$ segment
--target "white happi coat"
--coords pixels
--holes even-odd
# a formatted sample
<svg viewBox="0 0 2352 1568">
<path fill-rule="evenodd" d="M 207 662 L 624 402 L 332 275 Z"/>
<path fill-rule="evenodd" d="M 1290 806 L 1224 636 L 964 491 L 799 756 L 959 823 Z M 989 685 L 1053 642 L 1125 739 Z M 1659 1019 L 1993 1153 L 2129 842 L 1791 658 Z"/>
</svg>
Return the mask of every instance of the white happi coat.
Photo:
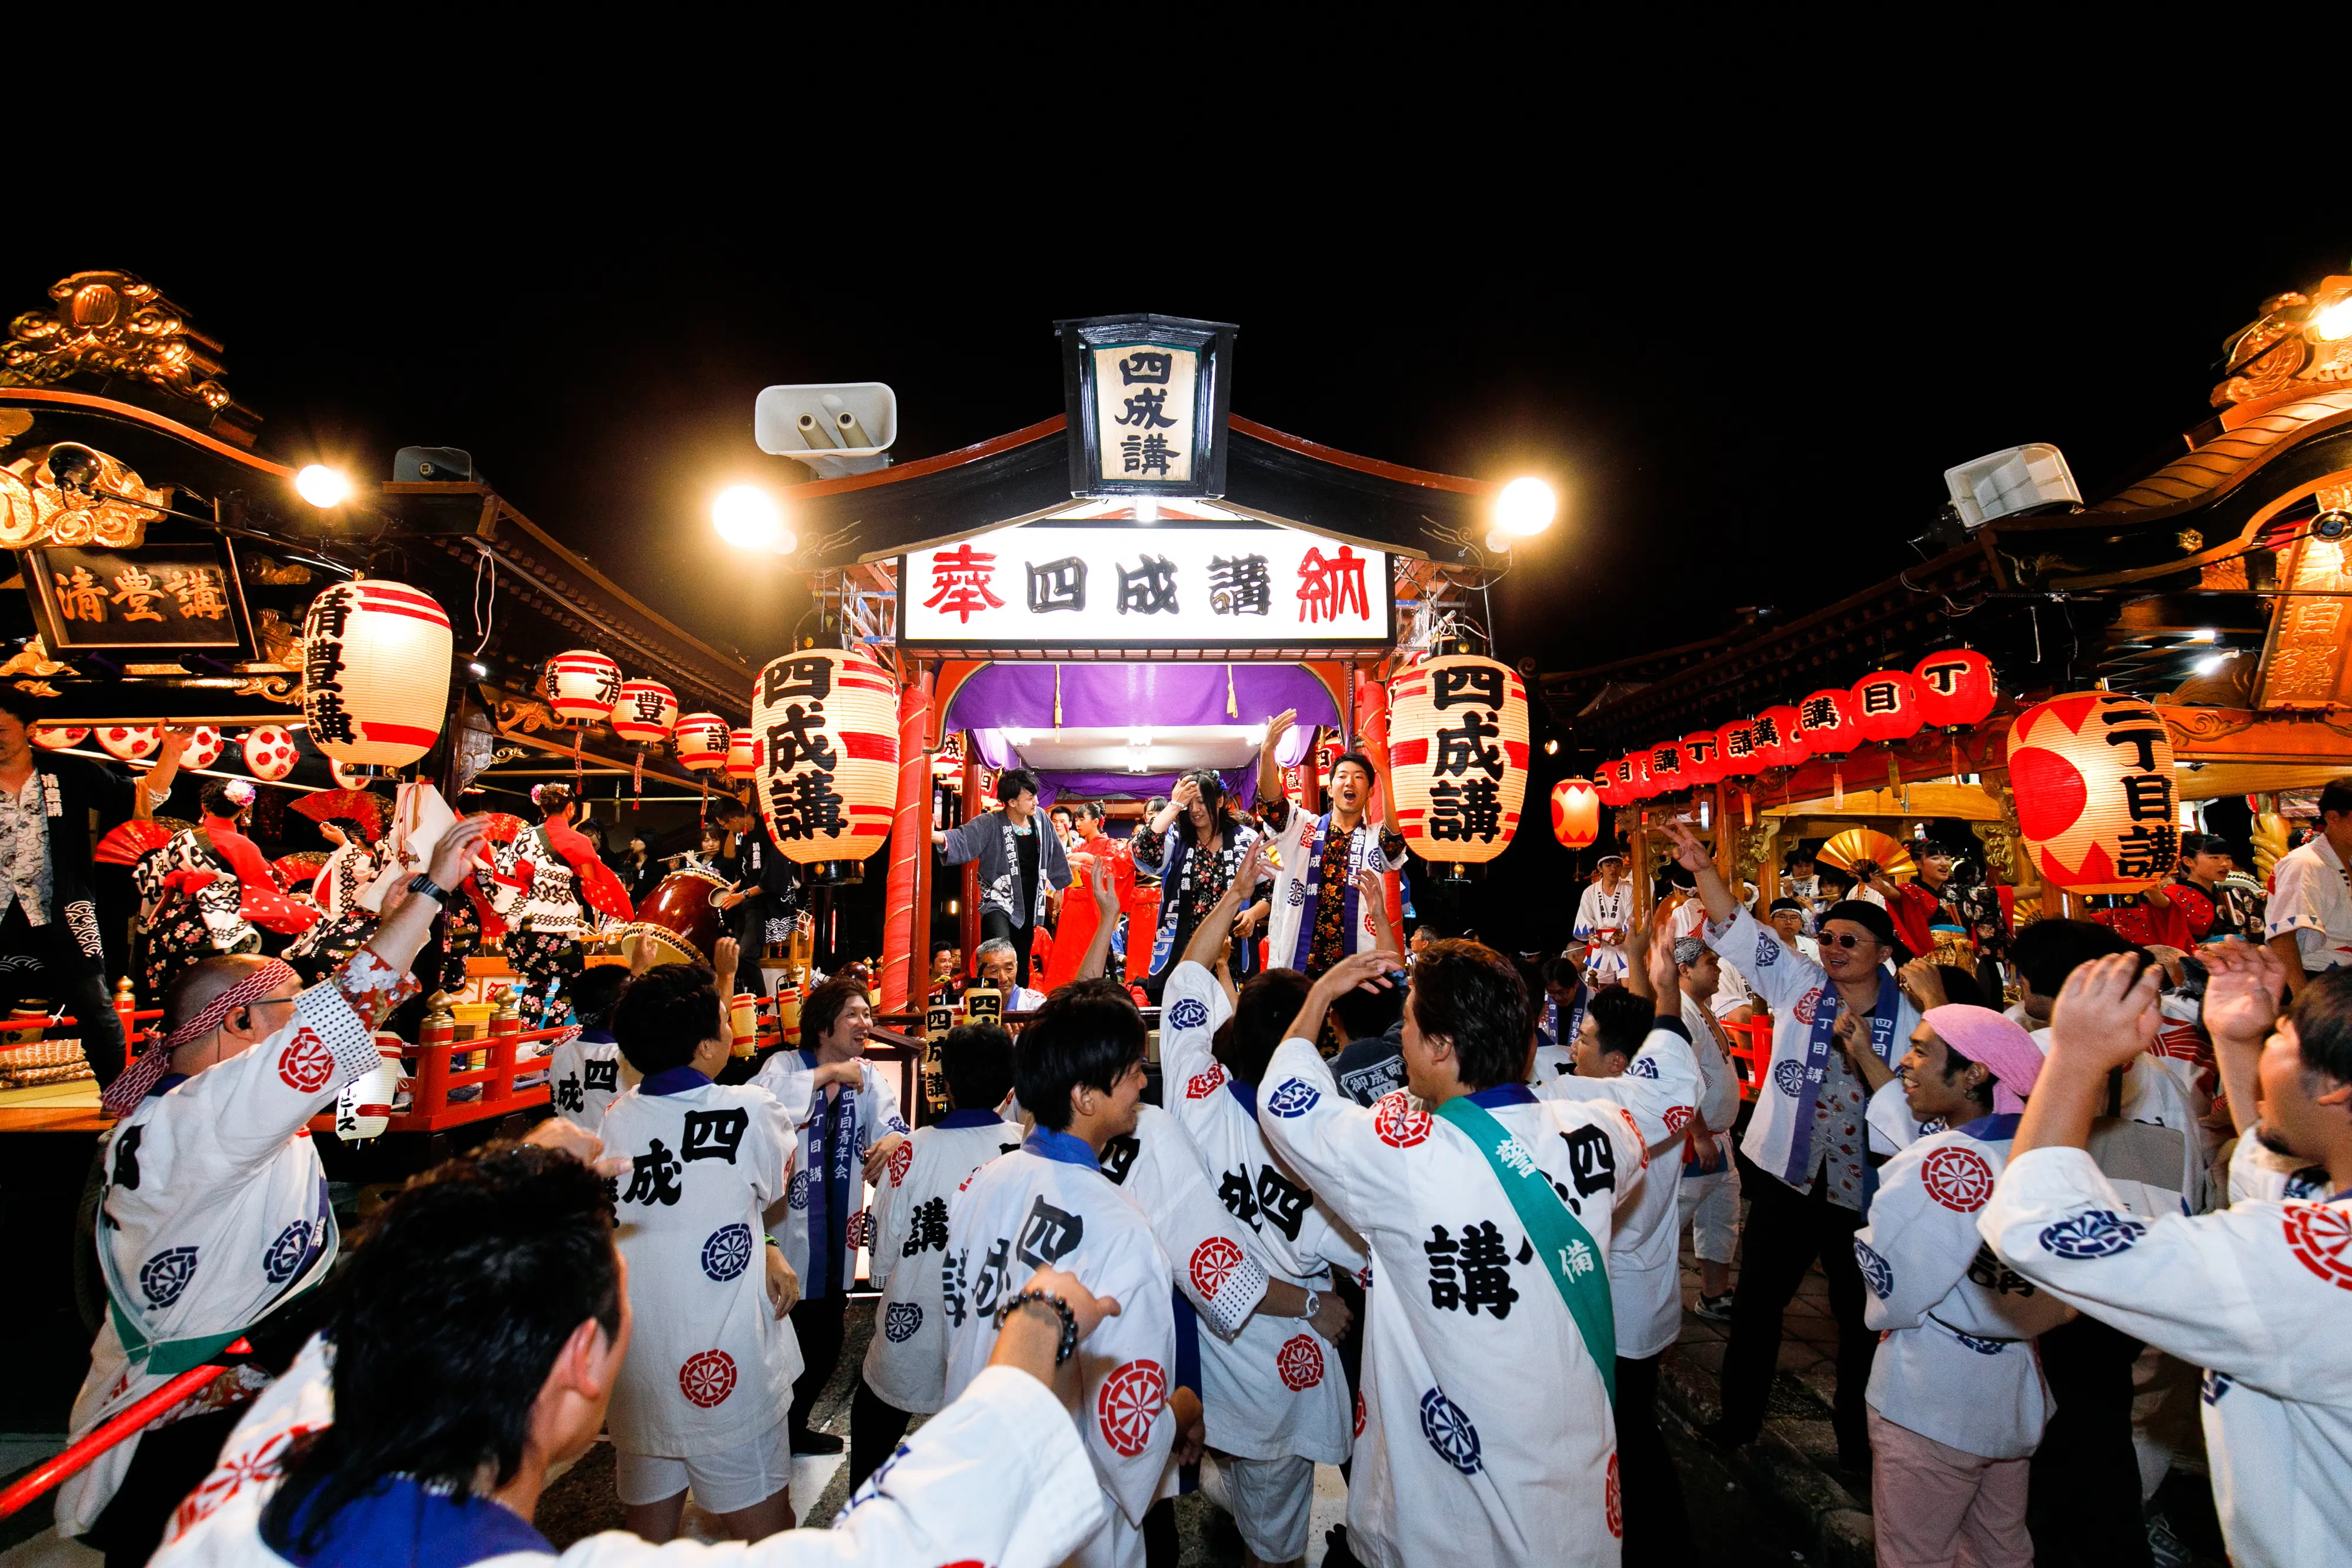
<svg viewBox="0 0 2352 1568">
<path fill-rule="evenodd" d="M 1141 1212 L 1171 1266 L 1171 1281 L 1215 1338 L 1231 1341 L 1255 1312 L 1265 1293 L 1269 1273 L 1255 1239 L 1242 1221 L 1230 1215 L 1208 1184 L 1206 1161 L 1175 1116 L 1157 1105 L 1140 1103 L 1135 1134 L 1108 1140 L 1098 1161 L 1100 1170 Z"/>
<path fill-rule="evenodd" d="M 783 1194 L 797 1155 L 793 1131 L 782 1107 L 762 1088 L 719 1085 L 688 1067 L 652 1074 L 614 1102 L 601 1128 L 607 1156 L 631 1158 L 630 1173 L 614 1178 L 616 1240 L 628 1262 L 636 1325 L 608 1421 L 615 1448 L 633 1454 L 678 1458 L 718 1453 L 753 1440 L 782 1420 L 803 1362 L 793 1327 L 775 1317 L 766 1293 L 765 1211 Z"/>
<path fill-rule="evenodd" d="M 1865 1322 L 1881 1335 L 1868 1385 L 1867 1401 L 1885 1420 L 1963 1452 L 2000 1460 L 2033 1454 L 2053 1408 L 2033 1340 L 2074 1315 L 2064 1302 L 2000 1263 L 1978 1235 L 1977 1219 L 2006 1166 L 2018 1116 L 1990 1115 L 1917 1140 L 1883 1166 L 1867 1222 L 1853 1242 L 1866 1290 Z"/>
<path fill-rule="evenodd" d="M 1122 1312 L 1103 1321 L 1074 1354 L 1080 1366 L 1080 1402 L 1067 1413 L 1085 1443 L 1099 1490 L 1110 1506 L 1103 1525 L 1068 1560 L 1087 1568 L 1139 1568 L 1145 1558 L 1140 1521 L 1158 1494 L 1176 1431 L 1166 1400 L 1173 1381 L 1175 1341 L 1167 1260 L 1139 1207 L 1102 1176 L 1092 1150 L 1076 1137 L 1040 1128 L 1021 1149 L 983 1166 L 950 1203 L 950 1248 L 943 1264 L 942 1311 L 949 1322 L 948 1396 L 956 1400 L 981 1374 L 998 1340 L 996 1312 L 1042 1266 L 1075 1273 L 1094 1294 L 1118 1299 Z"/>
<path fill-rule="evenodd" d="M 1259 1121 L 1274 1155 L 1303 1176 L 1336 1215 L 1369 1242 L 1381 1288 L 1369 1293 L 1362 1381 L 1364 1412 L 1349 1502 L 1349 1545 L 1374 1568 L 1444 1563 L 1616 1564 L 1620 1555 L 1614 1422 L 1600 1373 L 1568 1306 L 1530 1246 L 1486 1159 L 1466 1137 L 1401 1090 L 1366 1110 L 1343 1096 L 1311 1042 L 1294 1037 L 1278 1048 L 1265 1076 Z M 1643 1145 L 1630 1116 L 1618 1107 L 1536 1099 L 1521 1084 L 1484 1092 L 1491 1114 L 1522 1144 L 1605 1254 L 1617 1214 L 1643 1178 Z"/>
<path fill-rule="evenodd" d="M 495 1504 L 478 1511 L 496 1530 L 471 1540 L 370 1542 L 387 1560 L 481 1568 L 933 1568 L 961 1561 L 1013 1568 L 1051 1568 L 1099 1527 L 1104 1507 L 1087 1455 L 1066 1410 L 1045 1384 L 1009 1367 L 982 1371 L 954 1406 L 924 1424 L 852 1497 L 832 1528 L 782 1531 L 751 1546 L 681 1540 L 657 1546 L 620 1530 L 590 1536 L 561 1553 Z M 283 1379 L 258 1400 L 229 1438 L 212 1474 L 182 1504 L 153 1562 L 160 1568 L 282 1568 L 283 1561 L 259 1539 L 260 1513 L 281 1479 L 284 1454 L 293 1438 L 332 1423 L 331 1349 L 314 1337 Z"/>
<path fill-rule="evenodd" d="M 814 1051 L 784 1050 L 772 1055 L 751 1082 L 773 1094 L 797 1129 L 798 1154 L 789 1188 L 790 1212 L 777 1236 L 794 1271 L 805 1284 L 810 1281 L 810 1183 L 824 1177 L 816 1168 L 823 1129 L 817 1118 L 829 1108 L 824 1096 L 813 1091 L 816 1066 Z M 853 1204 L 863 1211 L 864 1176 L 857 1162 L 875 1143 L 891 1133 L 908 1133 L 890 1079 L 877 1071 L 872 1061 L 860 1060 L 861 1085 L 856 1091 L 842 1090 L 855 1098 L 856 1136 L 849 1180 Z M 850 1258 L 854 1262 L 858 1226 L 854 1222 L 848 1230 Z"/>
<path fill-rule="evenodd" d="M 2046 1146 L 2014 1155 L 1978 1222 L 1980 1232 L 2011 1268 L 2086 1313 L 2205 1371 L 2202 1416 L 2216 1507 L 2230 1559 L 2241 1568 L 2293 1568 L 2352 1562 L 2352 1339 L 2336 1331 L 2352 1301 L 2352 1200 L 2243 1201 L 2215 1214 L 2136 1219 L 2083 1149 Z"/>
<path fill-rule="evenodd" d="M 1816 1009 L 1840 1007 L 1841 1000 L 1824 968 L 1784 943 L 1776 932 L 1742 909 L 1727 925 L 1704 926 L 1706 943 L 1721 956 L 1736 961 L 1771 1010 L 1774 1023 L 1772 1053 L 1757 1090 L 1749 1127 L 1741 1142 L 1742 1152 L 1769 1176 L 1783 1180 L 1791 1151 Z M 1891 1068 L 1906 1052 L 1920 1019 L 1916 1009 L 1898 987 L 1895 988 L 1895 1019 L 1884 1059 Z"/>
<path fill-rule="evenodd" d="M 1614 894 L 1604 894 L 1597 878 L 1587 884 L 1580 896 L 1571 935 L 1574 941 L 1587 945 L 1585 971 L 1598 979 L 1612 980 L 1621 977 L 1628 965 L 1622 939 L 1633 924 L 1633 893 L 1631 878 L 1621 878 Z"/>
<path fill-rule="evenodd" d="M 1537 1086 L 1541 1098 L 1620 1107 L 1632 1113 L 1644 1147 L 1644 1159 L 1654 1166 L 1613 1218 L 1607 1266 L 1617 1334 L 1617 1356 L 1640 1360 L 1659 1354 L 1677 1340 L 1683 1316 L 1679 1257 L 1679 1186 L 1683 1131 L 1690 1120 L 1701 1088 L 1696 1061 L 1679 1018 L 1658 1019 L 1624 1072 L 1611 1079 L 1560 1075 Z"/>
<path fill-rule="evenodd" d="M 622 1092 L 620 1050 L 609 1037 L 598 1042 L 580 1035 L 555 1045 L 551 1052 L 550 1080 L 553 1109 L 559 1116 L 590 1133 L 599 1133 L 607 1110 Z"/>
<path fill-rule="evenodd" d="M 1251 1238 L 1274 1275 L 1303 1288 L 1328 1291 L 1332 1265 L 1355 1272 L 1368 1261 L 1361 1245 L 1266 1147 L 1251 1099 L 1244 1099 L 1210 1051 L 1212 1036 L 1233 1012 L 1223 988 L 1202 965 L 1186 960 L 1172 971 L 1163 994 L 1161 1041 L 1163 1081 L 1172 1113 L 1192 1139 L 1225 1208 L 1254 1233 Z M 1204 1412 L 1211 1447 L 1243 1458 L 1266 1459 L 1296 1455 L 1335 1465 L 1348 1460 L 1353 1416 L 1335 1351 L 1306 1321 L 1252 1315 L 1230 1343 L 1211 1340 L 1202 1344 Z"/>
<path fill-rule="evenodd" d="M 2229 1203 L 2249 1199 L 2279 1203 L 2290 1198 L 2326 1198 L 2332 1184 L 2328 1170 L 2264 1148 L 2258 1137 L 2249 1133 L 2235 1141 L 2227 1173 Z"/>
<path fill-rule="evenodd" d="M 1306 863 L 1318 818 L 1296 807 L 1288 807 L 1284 827 L 1269 835 L 1282 864 L 1275 876 L 1267 949 L 1270 967 L 1292 967 L 1303 919 L 1307 916 L 1308 881 L 1314 869 Z M 1360 821 L 1352 831 L 1346 856 L 1346 878 L 1349 884 L 1361 871 L 1394 872 L 1405 863 L 1404 851 L 1391 860 L 1381 851 L 1380 825 Z M 1373 907 L 1366 903 L 1360 909 L 1355 929 L 1344 935 L 1343 955 L 1377 947 L 1380 929 Z M 1321 887 L 1322 897 L 1345 897 L 1348 887 Z"/>
<path fill-rule="evenodd" d="M 136 1311 L 135 1328 L 152 1343 L 223 1333 L 250 1326 L 331 1264 L 340 1241 L 323 1169 L 306 1127 L 310 1117 L 328 1109 L 343 1088 L 383 1065 L 371 1029 L 380 1001 L 387 1011 L 402 977 L 362 948 L 337 977 L 303 990 L 284 1027 L 261 1042 L 142 1101 L 109 1135 L 103 1159 L 106 1178 L 96 1235 L 125 1294 L 114 1311 Z M 91 1345 L 91 1364 L 73 1406 L 69 1427 L 77 1439 L 168 1380 L 128 1357 L 111 1310 Z M 60 1535 L 78 1536 L 94 1525 L 126 1474 L 140 1440 L 135 1436 L 109 1450 L 58 1489 L 55 1511 Z M 171 1414 L 187 1415 L 210 1406 L 202 1393 Z M 218 1394 L 248 1377 L 241 1371 L 219 1380 Z"/>
<path fill-rule="evenodd" d="M 894 1152 L 874 1197 L 869 1281 L 883 1291 L 863 1370 L 864 1380 L 886 1403 L 909 1413 L 933 1414 L 944 1406 L 948 1330 L 941 1309 L 941 1263 L 947 1256 L 949 1202 L 980 1166 L 1019 1148 L 1023 1130 L 990 1111 L 958 1110 L 916 1132 Z"/>
</svg>

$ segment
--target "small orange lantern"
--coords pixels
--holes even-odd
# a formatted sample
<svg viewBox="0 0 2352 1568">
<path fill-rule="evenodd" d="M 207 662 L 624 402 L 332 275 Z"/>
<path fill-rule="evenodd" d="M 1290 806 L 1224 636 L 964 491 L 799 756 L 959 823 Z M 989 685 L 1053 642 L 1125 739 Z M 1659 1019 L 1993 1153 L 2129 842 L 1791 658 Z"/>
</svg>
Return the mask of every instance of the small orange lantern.
<svg viewBox="0 0 2352 1568">
<path fill-rule="evenodd" d="M 1591 845 L 1599 838 L 1601 797 L 1591 781 L 1581 778 L 1568 778 L 1556 782 L 1550 795 L 1552 826 L 1557 841 L 1567 849 L 1580 849 Z"/>
</svg>

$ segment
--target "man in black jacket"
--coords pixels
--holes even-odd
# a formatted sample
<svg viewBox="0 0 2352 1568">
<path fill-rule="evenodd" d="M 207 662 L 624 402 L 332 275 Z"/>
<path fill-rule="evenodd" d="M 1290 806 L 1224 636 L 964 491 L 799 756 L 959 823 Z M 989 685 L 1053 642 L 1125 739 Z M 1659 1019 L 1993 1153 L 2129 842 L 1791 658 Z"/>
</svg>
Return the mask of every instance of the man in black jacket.
<svg viewBox="0 0 2352 1568">
<path fill-rule="evenodd" d="M 779 852 L 768 835 L 759 814 L 749 806 L 730 802 L 719 807 L 715 820 L 736 835 L 734 862 L 735 891 L 715 896 L 713 901 L 727 912 L 745 960 L 739 972 L 739 984 L 754 995 L 767 995 L 761 963 L 772 925 L 795 918 L 799 910 L 799 877 L 796 864 Z"/>
<path fill-rule="evenodd" d="M 139 782 L 89 760 L 35 749 L 29 736 L 40 706 L 23 693 L 0 685 L 0 1010 L 35 996 L 77 1018 L 87 1060 L 102 1089 L 120 1074 L 125 1061 L 124 1035 L 106 984 L 107 966 L 94 898 L 92 852 L 96 838 L 133 815 L 141 789 L 152 799 L 169 792 L 186 738 L 178 731 L 165 734 L 154 768 Z"/>
</svg>

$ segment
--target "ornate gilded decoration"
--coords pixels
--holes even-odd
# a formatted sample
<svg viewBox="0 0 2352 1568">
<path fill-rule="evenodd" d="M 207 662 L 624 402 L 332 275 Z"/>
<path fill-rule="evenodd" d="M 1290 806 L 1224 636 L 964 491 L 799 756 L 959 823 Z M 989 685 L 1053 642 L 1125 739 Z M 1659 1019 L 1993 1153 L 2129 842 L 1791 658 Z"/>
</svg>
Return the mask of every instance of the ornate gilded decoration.
<svg viewBox="0 0 2352 1568">
<path fill-rule="evenodd" d="M 220 384 L 222 344 L 190 327 L 184 312 L 151 285 L 126 272 L 100 270 L 74 273 L 49 287 L 50 308 L 26 311 L 11 321 L 8 340 L 0 347 L 0 385 L 43 386 L 63 382 L 79 374 L 135 378 L 197 404 L 246 437 L 259 421 Z"/>
<path fill-rule="evenodd" d="M 297 628 L 274 609 L 263 609 L 255 625 L 257 646 L 268 664 L 288 670 L 300 670 L 303 662 L 302 641 Z"/>
<path fill-rule="evenodd" d="M 247 554 L 240 557 L 241 572 L 248 581 L 266 586 L 297 586 L 310 583 L 314 576 L 310 568 L 299 562 L 281 563 L 266 555 Z"/>
<path fill-rule="evenodd" d="M 2264 811 L 2254 815 L 2250 827 L 2250 837 L 2254 856 L 2256 876 L 2267 886 L 2276 862 L 2287 852 L 2288 830 L 2285 819 L 2275 811 Z"/>
<path fill-rule="evenodd" d="M 2265 709 L 2325 707 L 2352 704 L 2352 671 L 2347 671 L 2344 647 L 2352 631 L 2352 536 L 2330 539 L 2306 535 L 2295 538 L 2280 556 L 2281 586 L 2294 592 L 2282 598 L 2273 619 L 2263 656 L 2258 706 Z M 2313 497 L 2321 513 L 2352 511 L 2352 482 L 2326 486 Z"/>
<path fill-rule="evenodd" d="M 243 682 L 235 688 L 235 695 L 242 696 L 258 696 L 268 701 L 289 706 L 299 706 L 302 701 L 299 677 L 292 674 L 269 674 L 257 676 Z"/>
<path fill-rule="evenodd" d="M 146 523 L 171 502 L 170 488 L 149 489 L 136 473 L 106 454 L 76 444 L 67 449 L 77 457 L 87 455 L 79 471 L 88 478 L 71 490 L 60 486 L 50 466 L 51 447 L 40 447 L 0 469 L 0 548 L 19 549 L 47 545 L 133 548 L 142 544 Z"/>
<path fill-rule="evenodd" d="M 496 703 L 495 717 L 500 732 L 554 730 L 568 732 L 571 727 L 556 717 L 551 709 L 546 703 L 532 699 L 501 696 Z"/>
<path fill-rule="evenodd" d="M 27 675 L 43 677 L 63 674 L 70 675 L 76 674 L 68 664 L 49 659 L 42 638 L 37 633 L 13 656 L 0 666 L 0 676 Z"/>
<path fill-rule="evenodd" d="M 2288 290 L 2264 300 L 2260 319 L 2238 333 L 2227 349 L 2228 376 L 2210 393 L 2212 406 L 2225 407 L 2314 391 L 2331 384 L 2352 383 L 2352 335 L 2331 340 L 2321 338 L 2316 323 L 2321 312 L 2352 297 L 2352 276 L 2331 276 L 2308 294 Z"/>
</svg>

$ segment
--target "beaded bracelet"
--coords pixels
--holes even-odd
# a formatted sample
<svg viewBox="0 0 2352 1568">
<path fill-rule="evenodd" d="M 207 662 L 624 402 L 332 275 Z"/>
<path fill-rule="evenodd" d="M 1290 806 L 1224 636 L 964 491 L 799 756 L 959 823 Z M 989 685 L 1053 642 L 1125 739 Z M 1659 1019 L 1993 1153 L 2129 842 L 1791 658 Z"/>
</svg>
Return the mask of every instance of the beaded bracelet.
<svg viewBox="0 0 2352 1568">
<path fill-rule="evenodd" d="M 1055 1360 L 1056 1367 L 1066 1363 L 1074 1351 L 1078 1340 L 1078 1330 L 1075 1316 L 1068 1306 L 1057 1298 L 1037 1289 L 1020 1291 L 1003 1303 L 995 1317 L 1000 1333 L 1006 1319 L 1013 1310 L 1030 1301 L 1043 1302 L 1052 1307 L 1061 1319 L 1061 1333 Z"/>
</svg>

